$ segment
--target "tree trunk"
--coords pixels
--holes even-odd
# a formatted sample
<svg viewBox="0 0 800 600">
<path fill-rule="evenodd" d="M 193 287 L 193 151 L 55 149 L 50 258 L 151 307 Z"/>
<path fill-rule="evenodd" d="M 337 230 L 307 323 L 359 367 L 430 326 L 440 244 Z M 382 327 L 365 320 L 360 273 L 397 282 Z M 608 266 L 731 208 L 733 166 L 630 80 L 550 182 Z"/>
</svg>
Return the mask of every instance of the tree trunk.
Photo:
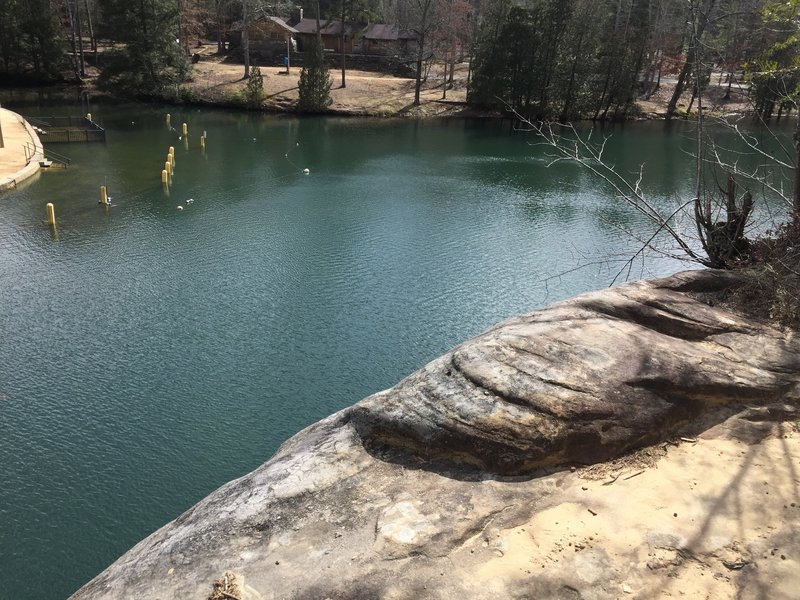
<svg viewBox="0 0 800 600">
<path fill-rule="evenodd" d="M 690 48 L 686 61 L 683 66 L 678 78 L 673 94 L 668 104 L 666 115 L 667 120 L 671 119 L 674 115 L 676 111 L 678 102 L 685 88 L 686 82 L 688 78 L 691 67 L 694 61 L 694 48 Z"/>
<path fill-rule="evenodd" d="M 323 53 L 323 49 L 321 33 L 320 22 L 320 4 L 319 0 L 316 0 L 316 17 L 315 15 L 316 23 L 316 36 L 318 45 L 318 49 L 321 54 Z"/>
<path fill-rule="evenodd" d="M 65 4 L 68 16 L 70 31 L 70 44 L 72 52 L 72 63 L 76 79 L 80 79 L 80 69 L 78 64 L 77 55 L 76 33 L 74 16 L 73 11 L 72 0 L 65 0 Z M 34 61 L 34 66 L 36 71 L 39 71 L 38 62 L 35 58 Z"/>
<path fill-rule="evenodd" d="M 651 59 L 646 75 L 644 88 L 643 88 L 645 100 L 649 100 L 654 92 L 654 83 L 656 75 L 656 68 L 657 63 L 655 59 Z M 658 52 L 656 50 L 656 55 Z"/>
<path fill-rule="evenodd" d="M 572 109 L 574 90 L 574 86 L 577 69 L 578 58 L 582 53 L 582 44 L 584 36 L 584 31 L 581 30 L 571 67 L 570 76 L 567 90 L 565 96 L 565 101 L 559 121 L 563 123 L 568 120 Z"/>
<path fill-rule="evenodd" d="M 78 48 L 79 74 L 81 78 L 86 78 L 85 68 L 85 64 L 83 48 L 80 9 L 80 3 L 76 0 L 75 9 L 76 28 Z"/>
<path fill-rule="evenodd" d="M 446 99 L 447 84 L 448 70 L 448 63 L 446 55 L 443 64 L 444 71 L 443 73 L 442 96 L 442 100 Z"/>
<path fill-rule="evenodd" d="M 418 40 L 418 49 L 416 65 L 415 86 L 415 92 L 413 104 L 415 106 L 420 106 L 420 93 L 422 81 L 422 68 L 424 48 L 424 43 L 425 39 L 424 34 L 420 33 Z"/>
<path fill-rule="evenodd" d="M 695 64 L 698 47 L 703 35 L 710 14 L 713 10 L 717 0 L 708 0 L 706 12 L 700 11 L 695 12 L 695 6 L 693 1 L 690 11 L 692 11 L 691 18 L 696 28 L 692 35 L 692 39 L 686 61 L 681 71 L 673 94 L 667 108 L 666 119 L 669 121 L 676 111 L 677 103 L 685 88 L 691 68 Z"/>
<path fill-rule="evenodd" d="M 690 101 L 687 108 L 687 115 L 690 115 L 695 100 L 697 96 L 697 88 L 693 87 L 692 91 L 692 95 L 690 99 Z"/>
<path fill-rule="evenodd" d="M 94 31 L 90 8 L 88 0 L 84 0 L 84 5 L 87 17 L 87 22 L 89 30 L 90 40 L 90 47 L 94 55 L 94 60 L 96 65 L 97 59 L 97 42 Z"/>
<path fill-rule="evenodd" d="M 466 82 L 467 94 L 469 94 L 470 90 L 472 70 L 473 66 L 474 56 L 474 46 L 470 46 L 470 52 L 467 58 L 468 62 L 467 78 Z"/>
<path fill-rule="evenodd" d="M 795 151 L 795 177 L 793 203 L 793 223 L 796 228 L 800 228 L 800 109 L 798 112 L 794 137 Z"/>
<path fill-rule="evenodd" d="M 723 99 L 727 101 L 728 100 L 730 100 L 732 83 L 734 78 L 734 74 L 733 69 L 731 69 L 728 74 L 728 79 L 726 92 Z"/>
<path fill-rule="evenodd" d="M 243 8 L 242 42 L 244 57 L 244 78 L 248 78 L 250 74 L 250 63 L 249 40 L 249 33 L 248 35 L 249 24 L 247 8 L 247 0 L 243 0 L 242 4 Z"/>
<path fill-rule="evenodd" d="M 426 38 L 426 34 L 428 27 L 428 14 L 431 8 L 431 0 L 421 0 L 420 5 L 422 9 L 418 26 L 418 47 L 416 68 L 414 106 L 419 106 L 420 102 L 420 93 L 422 82 L 422 68 L 424 56 L 424 51 Z"/>
<path fill-rule="evenodd" d="M 178 39 L 181 46 L 184 47 L 185 45 L 183 20 L 184 22 L 184 0 L 178 0 Z"/>
<path fill-rule="evenodd" d="M 661 81 L 663 66 L 663 53 L 658 65 L 657 76 L 655 86 L 653 89 L 653 93 L 659 89 L 660 89 Z"/>
<path fill-rule="evenodd" d="M 599 118 L 603 105 L 606 99 L 606 93 L 608 89 L 611 77 L 611 65 L 609 62 L 609 67 L 605 78 L 603 90 L 600 97 L 596 111 L 592 120 L 596 122 Z"/>
<path fill-rule="evenodd" d="M 217 10 L 216 13 L 217 46 L 217 52 L 221 53 L 225 51 L 225 44 L 223 32 L 223 3 L 218 1 L 216 5 Z"/>
<path fill-rule="evenodd" d="M 345 40 L 345 23 L 346 13 L 345 6 L 346 8 L 345 0 L 341 0 L 341 34 L 340 38 L 341 52 L 341 88 L 346 88 L 346 73 Z"/>
</svg>

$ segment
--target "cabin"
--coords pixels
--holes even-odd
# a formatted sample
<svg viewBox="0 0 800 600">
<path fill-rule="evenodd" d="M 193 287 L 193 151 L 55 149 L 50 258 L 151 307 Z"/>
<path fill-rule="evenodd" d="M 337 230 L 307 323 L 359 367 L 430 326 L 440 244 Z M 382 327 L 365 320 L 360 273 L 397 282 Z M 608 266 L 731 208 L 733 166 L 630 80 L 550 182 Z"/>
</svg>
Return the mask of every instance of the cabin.
<svg viewBox="0 0 800 600">
<path fill-rule="evenodd" d="M 415 31 L 401 28 L 397 25 L 379 24 L 372 24 L 367 27 L 362 36 L 361 45 L 361 52 L 365 54 L 394 56 L 410 54 L 418 37 Z"/>
<path fill-rule="evenodd" d="M 343 53 L 350 55 L 349 64 L 366 70 L 388 71 L 405 74 L 404 65 L 409 56 L 413 55 L 418 37 L 414 30 L 386 24 L 344 23 L 331 19 L 319 19 L 319 34 L 324 52 L 331 54 Z M 311 48 L 317 37 L 317 18 L 304 18 L 302 8 L 296 7 L 291 17 L 287 19 L 262 14 L 250 20 L 248 31 L 250 54 L 256 61 L 272 62 L 296 51 L 301 53 Z M 230 38 L 233 58 L 242 58 L 242 22 L 235 25 Z M 302 56 L 298 56 L 299 65 L 303 62 Z M 290 46 L 287 50 L 287 40 Z"/>
<path fill-rule="evenodd" d="M 342 52 L 342 32 L 343 26 L 341 21 L 320 19 L 320 34 L 323 50 L 338 53 Z M 317 19 L 302 18 L 293 25 L 299 36 L 298 50 L 302 51 L 310 47 L 317 35 Z M 356 50 L 357 46 L 354 42 L 354 26 L 350 24 L 344 24 L 344 53 L 351 54 Z"/>
<path fill-rule="evenodd" d="M 417 34 L 413 30 L 401 28 L 397 25 L 381 24 L 372 24 L 365 26 L 348 23 L 344 25 L 345 30 L 344 41 L 344 52 L 348 54 L 357 54 L 387 56 L 405 55 L 410 53 L 417 39 Z M 324 50 L 338 53 L 342 51 L 342 22 L 334 20 L 320 20 L 320 35 Z M 297 29 L 300 39 L 299 47 L 301 50 L 314 40 L 317 34 L 316 19 L 302 18 L 292 25 Z"/>
<path fill-rule="evenodd" d="M 299 32 L 280 17 L 260 15 L 250 21 L 248 29 L 248 39 L 251 57 L 258 58 L 273 58 L 287 54 L 287 43 L 291 45 L 291 50 L 295 51 Z M 242 23 L 240 22 L 234 26 L 231 37 L 231 46 L 241 49 L 242 45 Z"/>
</svg>

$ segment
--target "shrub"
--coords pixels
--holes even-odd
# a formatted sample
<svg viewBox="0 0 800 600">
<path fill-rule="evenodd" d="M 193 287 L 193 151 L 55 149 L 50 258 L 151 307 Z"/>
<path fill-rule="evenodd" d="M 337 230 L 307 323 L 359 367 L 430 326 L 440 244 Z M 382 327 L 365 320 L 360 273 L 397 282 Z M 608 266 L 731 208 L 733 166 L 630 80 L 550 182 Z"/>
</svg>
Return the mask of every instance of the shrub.
<svg viewBox="0 0 800 600">
<path fill-rule="evenodd" d="M 322 50 L 316 40 L 306 53 L 307 60 L 301 71 L 299 82 L 299 95 L 298 108 L 299 112 L 316 113 L 325 111 L 332 102 L 330 95 L 330 89 L 332 84 L 329 72 L 324 60 Z"/>
<path fill-rule="evenodd" d="M 250 70 L 244 93 L 245 104 L 250 108 L 260 108 L 264 96 L 263 87 L 263 79 L 259 67 L 255 66 Z"/>
</svg>

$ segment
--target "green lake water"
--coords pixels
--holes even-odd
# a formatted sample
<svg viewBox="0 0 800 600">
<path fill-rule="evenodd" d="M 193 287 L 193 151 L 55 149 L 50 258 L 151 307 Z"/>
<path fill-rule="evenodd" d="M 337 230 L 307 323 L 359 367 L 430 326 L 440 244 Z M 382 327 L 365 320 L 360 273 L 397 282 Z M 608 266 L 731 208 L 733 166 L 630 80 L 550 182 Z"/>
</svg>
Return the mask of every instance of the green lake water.
<svg viewBox="0 0 800 600">
<path fill-rule="evenodd" d="M 45 600 L 67 597 L 131 546 L 224 483 L 255 468 L 301 428 L 394 383 L 459 342 L 508 317 L 581 292 L 607 285 L 625 257 L 639 246 L 622 229 L 650 232 L 649 225 L 608 196 L 597 181 L 570 164 L 547 168 L 546 152 L 527 136 L 510 133 L 510 123 L 453 121 L 441 122 L 286 117 L 129 105 L 88 107 L 108 132 L 107 144 L 50 146 L 73 159 L 68 170 L 53 169 L 0 199 L 0 598 Z M 646 122 L 618 128 L 609 142 L 608 155 L 619 169 L 632 173 L 645 161 L 652 200 L 668 211 L 692 194 L 691 128 Z M 651 256 L 635 262 L 632 277 L 666 274 L 692 265 Z M 176 171 L 168 197 L 161 188 L 160 173 L 170 145 L 176 149 Z M 80 114 L 86 107 L 19 107 L 3 104 L 24 114 Z M 45 222 L 45 203 L 54 202 L 58 224 L 54 233 Z M 109 209 L 98 206 L 99 187 L 106 183 L 113 202 Z M 183 121 L 191 128 L 188 143 L 178 137 Z M 165 126 L 164 114 L 171 109 L 174 132 Z M 198 146 L 202 131 L 208 132 L 205 153 Z"/>
</svg>

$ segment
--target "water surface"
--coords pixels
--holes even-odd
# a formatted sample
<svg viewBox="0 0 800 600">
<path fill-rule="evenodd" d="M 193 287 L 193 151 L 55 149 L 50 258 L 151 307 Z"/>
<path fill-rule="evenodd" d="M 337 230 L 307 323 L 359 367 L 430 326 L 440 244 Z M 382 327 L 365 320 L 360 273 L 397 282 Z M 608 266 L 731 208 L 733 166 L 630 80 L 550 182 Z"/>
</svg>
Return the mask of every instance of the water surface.
<svg viewBox="0 0 800 600">
<path fill-rule="evenodd" d="M 106 145 L 52 146 L 74 161 L 68 169 L 47 171 L 26 187 L 0 197 L 0 583 L 3 598 L 64 598 L 138 541 L 228 480 L 243 475 L 265 461 L 283 441 L 307 425 L 395 382 L 461 341 L 510 316 L 605 284 L 639 245 L 622 230 L 651 231 L 644 219 L 621 207 L 593 178 L 569 164 L 546 168 L 545 151 L 523 135 L 509 135 L 509 124 L 287 118 L 204 110 L 172 111 L 173 131 L 164 124 L 165 109 L 151 106 L 90 106 L 94 116 L 109 131 Z M 626 173 L 647 162 L 650 196 L 667 211 L 692 194 L 691 130 L 643 123 L 617 129 L 608 149 L 612 160 Z M 665 274 L 690 265 L 648 256 L 633 263 L 633 277 Z M 169 145 L 176 148 L 176 173 L 168 196 L 161 188 L 160 175 Z M 26 107 L 19 112 L 77 114 L 80 107 Z M 45 223 L 44 203 L 54 202 L 59 226 L 53 232 Z M 99 185 L 109 186 L 112 208 L 98 207 Z M 181 122 L 189 123 L 190 136 L 179 140 Z M 198 144 L 203 130 L 208 135 L 205 153 Z"/>
</svg>

